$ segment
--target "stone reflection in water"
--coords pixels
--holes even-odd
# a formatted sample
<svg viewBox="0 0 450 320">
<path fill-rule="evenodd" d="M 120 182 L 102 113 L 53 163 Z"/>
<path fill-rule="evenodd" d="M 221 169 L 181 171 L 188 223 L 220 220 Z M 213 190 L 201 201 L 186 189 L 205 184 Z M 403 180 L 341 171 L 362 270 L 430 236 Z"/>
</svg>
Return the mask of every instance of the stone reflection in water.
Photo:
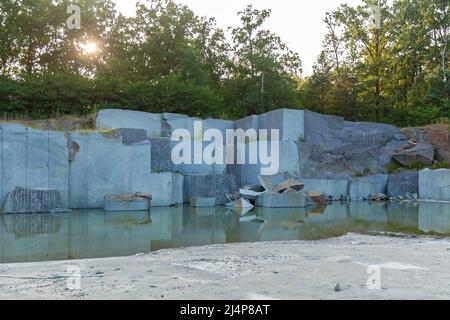
<svg viewBox="0 0 450 320">
<path fill-rule="evenodd" d="M 387 231 L 394 232 L 433 232 L 446 234 L 450 233 L 450 204 L 423 203 L 414 205 L 356 202 L 336 203 L 330 206 L 305 209 L 280 209 L 258 208 L 250 213 L 259 216 L 257 221 L 240 221 L 240 216 L 228 210 L 224 207 L 210 208 L 174 207 L 170 208 L 152 208 L 150 212 L 105 212 L 101 210 L 83 210 L 61 215 L 48 214 L 30 215 L 0 215 L 0 259 L 1 263 L 122 256 L 168 248 L 241 242 L 299 240 L 313 240 L 343 235 L 348 232 Z"/>
<path fill-rule="evenodd" d="M 418 208 L 419 214 L 419 228 L 423 231 L 429 233 L 436 233 L 449 235 L 450 231 L 450 205 L 443 203 L 421 203 Z"/>
</svg>

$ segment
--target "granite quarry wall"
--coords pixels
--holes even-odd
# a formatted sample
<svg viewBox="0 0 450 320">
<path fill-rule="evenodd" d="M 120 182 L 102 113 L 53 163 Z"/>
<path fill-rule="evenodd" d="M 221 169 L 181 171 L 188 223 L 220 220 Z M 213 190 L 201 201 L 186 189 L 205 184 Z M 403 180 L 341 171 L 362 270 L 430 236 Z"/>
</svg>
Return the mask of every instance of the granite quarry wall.
<svg viewBox="0 0 450 320">
<path fill-rule="evenodd" d="M 169 139 L 176 129 L 188 129 L 194 141 L 201 140 L 202 132 L 195 132 L 193 124 L 201 119 L 170 113 L 158 114 L 121 110 L 101 110 L 97 117 L 96 132 L 62 132 L 38 130 L 18 124 L 0 124 L 0 193 L 2 208 L 6 212 L 19 207 L 13 202 L 35 195 L 37 190 L 40 197 L 52 196 L 55 202 L 49 201 L 49 207 L 55 209 L 103 208 L 105 195 L 144 192 L 152 193 L 152 206 L 170 206 L 187 202 L 193 197 L 215 197 L 217 204 L 225 204 L 227 200 L 225 194 L 234 194 L 240 186 L 257 183 L 262 166 L 260 158 L 256 164 L 173 164 L 171 160 L 172 148 L 177 144 Z M 279 173 L 270 179 L 281 181 L 289 176 L 304 179 L 306 190 L 322 192 L 334 198 L 349 198 L 355 200 L 366 198 L 371 193 L 383 193 L 395 196 L 407 194 L 417 194 L 421 198 L 429 200 L 450 201 L 450 170 L 414 172 L 388 175 L 387 167 L 400 151 L 408 150 L 406 157 L 418 158 L 417 151 L 400 129 L 386 124 L 349 122 L 340 117 L 323 115 L 305 110 L 280 109 L 262 115 L 249 117 L 235 121 L 212 119 L 203 120 L 203 132 L 210 128 L 218 129 L 226 136 L 226 129 L 280 129 L 280 144 Z M 248 141 L 245 148 L 248 161 L 248 150 L 259 141 Z M 13 196 L 14 190 L 20 190 L 20 196 Z M 194 148 L 191 157 L 196 157 Z M 204 147 L 210 143 L 201 142 Z"/>
</svg>

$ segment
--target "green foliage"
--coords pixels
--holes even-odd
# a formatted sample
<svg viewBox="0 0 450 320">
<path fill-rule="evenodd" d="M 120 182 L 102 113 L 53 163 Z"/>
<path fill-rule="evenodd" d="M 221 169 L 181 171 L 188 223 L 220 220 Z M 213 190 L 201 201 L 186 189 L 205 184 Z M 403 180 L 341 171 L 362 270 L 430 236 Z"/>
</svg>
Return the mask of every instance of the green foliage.
<svg viewBox="0 0 450 320">
<path fill-rule="evenodd" d="M 77 0 L 83 14 L 81 30 L 68 30 L 65 25 L 69 0 L 1 0 L 0 5 L 0 116 L 19 115 L 32 118 L 48 118 L 63 114 L 86 115 L 103 108 L 124 108 L 152 112 L 177 112 L 200 117 L 219 117 L 232 119 L 282 108 L 304 108 L 345 117 L 349 120 L 369 120 L 386 122 L 402 126 L 416 126 L 431 123 L 439 117 L 450 117 L 450 9 L 446 0 L 408 0 L 382 1 L 382 23 L 381 30 L 366 28 L 369 6 L 379 1 L 365 0 L 355 7 L 343 5 L 325 16 L 324 23 L 328 31 L 311 77 L 301 78 L 301 61 L 298 54 L 290 50 L 277 35 L 263 27 L 272 12 L 248 6 L 238 13 L 240 24 L 230 28 L 231 38 L 227 39 L 224 30 L 218 28 L 213 18 L 200 17 L 187 7 L 172 0 L 151 0 L 138 4 L 135 18 L 117 14 L 113 0 Z M 98 51 L 88 54 L 81 49 L 85 43 L 96 43 Z"/>
<path fill-rule="evenodd" d="M 303 99 L 302 104 L 315 106 L 314 110 L 344 116 L 350 120 L 369 120 L 386 122 L 402 126 L 414 126 L 428 124 L 438 117 L 449 116 L 450 80 L 450 8 L 447 1 L 437 0 L 397 0 L 393 2 L 381 1 L 381 29 L 369 29 L 366 23 L 369 12 L 369 7 L 378 1 L 364 0 L 361 5 L 354 7 L 343 5 L 333 12 L 328 14 L 324 20 L 328 31 L 323 44 L 323 50 L 316 63 L 313 75 L 303 81 L 302 87 Z"/>
<path fill-rule="evenodd" d="M 428 168 L 435 170 L 440 169 L 449 169 L 450 167 L 448 163 L 444 161 L 440 161 L 436 162 L 431 165 L 427 165 L 419 161 L 411 164 L 407 166 L 405 166 L 401 164 L 397 161 L 393 160 L 389 165 L 388 168 L 388 172 L 390 173 L 394 173 L 403 171 L 412 170 L 419 171 Z"/>
</svg>

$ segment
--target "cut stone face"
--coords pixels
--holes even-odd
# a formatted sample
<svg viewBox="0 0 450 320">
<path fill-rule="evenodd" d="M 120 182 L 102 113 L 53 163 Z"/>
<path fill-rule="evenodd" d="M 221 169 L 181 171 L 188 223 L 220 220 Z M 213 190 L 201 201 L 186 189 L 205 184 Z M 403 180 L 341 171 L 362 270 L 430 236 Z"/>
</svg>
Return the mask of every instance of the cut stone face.
<svg viewBox="0 0 450 320">
<path fill-rule="evenodd" d="M 192 198 L 196 197 L 209 198 L 215 198 L 215 203 L 218 205 L 223 205 L 229 202 L 226 194 L 234 194 L 238 191 L 234 177 L 232 175 L 222 174 L 216 175 L 186 175 L 184 178 L 184 198 L 188 201 Z"/>
<path fill-rule="evenodd" d="M 415 163 L 422 163 L 426 165 L 431 165 L 434 159 L 435 149 L 433 145 L 428 143 L 420 143 L 412 148 L 400 150 L 396 152 L 392 157 L 406 167 Z"/>
<path fill-rule="evenodd" d="M 450 201 L 450 170 L 446 169 L 441 169 L 435 170 L 425 169 L 419 172 L 419 199 L 429 200 Z"/>
<path fill-rule="evenodd" d="M 151 196 L 149 197 L 142 197 L 137 194 L 126 194 L 122 195 L 105 195 L 105 204 L 104 209 L 107 211 L 146 211 L 150 209 L 151 200 Z"/>
<path fill-rule="evenodd" d="M 413 195 L 419 193 L 419 176 L 417 171 L 411 171 L 407 172 L 402 172 L 389 175 L 388 186 L 387 192 L 389 196 L 404 196 L 408 193 Z"/>
<path fill-rule="evenodd" d="M 37 130 L 25 127 L 21 125 L 4 124 L 0 124 L 0 158 L 1 200 L 4 201 L 7 193 L 12 192 L 17 187 L 22 187 L 32 189 L 56 189 L 60 194 L 61 207 L 68 208 L 69 186 L 69 156 L 67 140 L 63 132 L 58 132 Z"/>
<path fill-rule="evenodd" d="M 132 145 L 123 145 L 120 136 L 106 136 L 96 133 L 85 135 L 79 133 L 75 133 L 70 135 L 71 140 L 79 145 L 79 151 L 70 163 L 70 208 L 103 208 L 105 195 L 110 194 L 120 194 L 134 192 L 145 192 L 150 190 L 141 189 L 135 190 L 133 185 L 140 180 L 144 180 L 149 178 L 151 157 L 150 142 Z"/>
<path fill-rule="evenodd" d="M 7 194 L 3 209 L 3 213 L 47 213 L 54 212 L 58 210 L 62 210 L 61 203 L 61 197 L 59 191 L 54 189 L 31 189 L 19 187 L 16 187 L 15 190 Z"/>
<path fill-rule="evenodd" d="M 349 191 L 349 195 L 352 200 L 356 200 L 367 199 L 371 194 L 376 193 L 387 194 L 387 189 L 388 175 L 380 174 L 381 175 L 376 175 L 365 177 L 353 179 L 350 182 Z"/>
<path fill-rule="evenodd" d="M 214 207 L 216 204 L 216 199 L 214 198 L 207 198 L 193 197 L 192 199 L 191 197 L 190 203 L 192 207 Z"/>
<path fill-rule="evenodd" d="M 294 192 L 281 194 L 272 192 L 265 192 L 257 201 L 257 206 L 261 207 L 276 208 L 305 208 L 312 203 L 308 202 L 309 198 L 305 193 L 301 192 Z"/>
<path fill-rule="evenodd" d="M 148 137 L 160 137 L 162 133 L 161 114 L 155 114 L 128 110 L 114 109 L 105 109 L 100 111 L 99 111 L 96 122 L 96 129 L 115 129 L 126 128 L 143 129 L 147 131 Z"/>
</svg>

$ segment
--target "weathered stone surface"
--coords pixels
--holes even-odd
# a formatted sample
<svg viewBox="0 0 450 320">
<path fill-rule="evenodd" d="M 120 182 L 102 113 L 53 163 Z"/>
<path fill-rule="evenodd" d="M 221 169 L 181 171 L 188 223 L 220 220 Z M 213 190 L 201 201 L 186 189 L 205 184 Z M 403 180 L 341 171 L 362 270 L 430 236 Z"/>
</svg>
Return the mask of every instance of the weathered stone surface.
<svg viewBox="0 0 450 320">
<path fill-rule="evenodd" d="M 419 198 L 425 200 L 450 201 L 450 170 L 446 169 L 441 169 L 435 170 L 425 169 L 419 172 Z"/>
<path fill-rule="evenodd" d="M 268 129 L 269 131 L 268 133 L 270 138 L 270 130 L 273 129 L 280 129 L 280 140 L 287 141 L 293 141 L 297 142 L 303 140 L 305 135 L 304 118 L 305 110 L 282 109 L 272 111 L 259 116 L 259 129 Z"/>
<path fill-rule="evenodd" d="M 349 187 L 349 195 L 352 200 L 368 199 L 371 194 L 376 193 L 380 193 L 385 194 L 387 193 L 387 189 L 388 175 L 381 174 L 379 175 L 375 175 L 366 177 L 351 179 Z"/>
<path fill-rule="evenodd" d="M 118 133 L 122 138 L 122 143 L 125 144 L 132 144 L 139 143 L 143 142 L 148 139 L 147 136 L 147 131 L 144 129 L 123 128 L 122 128 L 118 128 Z"/>
<path fill-rule="evenodd" d="M 209 198 L 193 197 L 192 199 L 191 197 L 190 203 L 192 207 L 214 207 L 216 204 L 216 199 L 214 198 Z"/>
<path fill-rule="evenodd" d="M 162 115 L 162 119 L 167 120 L 171 120 L 183 118 L 188 118 L 188 116 L 183 114 L 173 113 L 163 113 Z"/>
<path fill-rule="evenodd" d="M 308 192 L 307 194 L 313 203 L 319 206 L 323 206 L 328 204 L 328 200 L 329 201 L 327 196 L 319 192 Z"/>
<path fill-rule="evenodd" d="M 217 119 L 207 119 L 202 121 L 203 133 L 210 129 L 216 129 L 220 131 L 221 132 L 224 139 L 224 143 L 225 143 L 227 135 L 225 130 L 234 130 L 235 126 L 235 125 L 234 121 L 223 120 Z"/>
<path fill-rule="evenodd" d="M 147 188 L 140 188 L 143 182 L 149 181 L 151 157 L 150 142 L 146 142 L 132 145 L 123 145 L 120 136 L 107 136 L 96 133 L 86 134 L 75 133 L 70 135 L 70 140 L 76 143 L 80 146 L 79 151 L 75 157 L 70 163 L 70 208 L 103 208 L 104 204 L 104 196 L 108 194 L 120 194 L 136 192 L 152 192 Z"/>
<path fill-rule="evenodd" d="M 171 170 L 186 175 L 199 174 L 203 175 L 216 174 L 221 174 L 225 173 L 227 169 L 225 147 L 224 148 L 224 154 L 221 163 L 217 164 L 206 164 L 203 157 L 203 150 L 212 142 L 195 141 L 195 143 L 199 143 L 200 148 L 196 148 L 194 142 L 191 144 L 191 154 L 190 163 L 186 163 L 176 164 L 171 161 Z M 170 153 L 173 149 L 179 142 L 172 142 Z M 196 158 L 200 160 L 200 164 L 195 164 Z"/>
<path fill-rule="evenodd" d="M 203 120 L 199 118 L 185 117 L 177 117 L 170 119 L 166 120 L 168 128 L 167 129 L 165 135 L 170 138 L 173 132 L 178 129 L 183 129 L 187 130 L 190 134 L 192 140 L 202 140 L 203 138 L 203 132 L 194 132 L 194 123 L 197 121 L 201 121 Z"/>
<path fill-rule="evenodd" d="M 68 170 L 69 172 L 69 156 L 67 140 L 63 132 L 44 131 L 27 128 L 23 125 L 9 124 L 0 124 L 0 194 L 2 203 L 5 200 L 6 194 L 13 191 L 17 187 L 24 187 L 32 189 L 54 189 L 60 191 L 61 201 L 61 206 L 66 208 L 68 207 L 69 187 Z"/>
<path fill-rule="evenodd" d="M 105 195 L 105 202 L 104 209 L 107 211 L 145 211 L 150 209 L 151 199 L 145 197 L 141 197 L 135 194 L 126 194 L 122 195 Z"/>
<path fill-rule="evenodd" d="M 419 194 L 418 181 L 418 171 L 408 171 L 406 172 L 402 172 L 389 175 L 388 184 L 387 194 L 391 197 L 404 196 L 408 193 L 413 194 Z"/>
<path fill-rule="evenodd" d="M 160 137 L 162 132 L 161 119 L 161 114 L 154 114 L 150 113 L 117 109 L 106 109 L 99 111 L 96 122 L 96 129 L 114 129 L 125 128 L 146 129 L 148 137 Z"/>
<path fill-rule="evenodd" d="M 225 174 L 219 174 L 215 175 L 188 175 L 184 177 L 184 198 L 187 202 L 188 200 L 195 197 L 216 198 L 216 205 L 223 205 L 229 202 L 226 194 L 234 195 L 238 190 L 233 176 Z"/>
<path fill-rule="evenodd" d="M 163 207 L 167 206 L 180 205 L 184 203 L 183 190 L 184 176 L 178 173 L 168 172 L 164 172 L 160 173 L 153 173 L 145 175 L 139 178 L 134 178 L 132 186 L 132 192 L 148 192 L 152 194 L 152 198 L 151 207 Z"/>
<path fill-rule="evenodd" d="M 299 191 L 303 189 L 304 187 L 304 183 L 298 180 L 293 179 L 289 179 L 275 186 L 274 187 L 272 191 L 275 192 L 282 193 L 282 192 L 287 190 L 288 189 L 292 189 L 296 191 Z"/>
<path fill-rule="evenodd" d="M 252 129 L 256 130 L 258 133 L 259 127 L 259 118 L 257 115 L 254 115 L 235 121 L 235 128 L 238 129 L 242 129 L 245 131 Z"/>
<path fill-rule="evenodd" d="M 435 150 L 433 145 L 429 143 L 418 143 L 415 147 L 399 150 L 392 157 L 406 167 L 415 163 L 422 163 L 426 165 L 430 165 L 433 163 Z"/>
<path fill-rule="evenodd" d="M 369 172 L 373 174 L 385 172 L 387 166 L 391 161 L 392 156 L 398 147 L 404 147 L 407 142 L 395 140 L 395 136 L 400 133 L 399 129 L 389 125 L 373 123 L 359 123 L 349 122 L 340 117 L 331 116 L 305 111 L 305 136 L 304 143 L 299 144 L 300 171 L 305 178 L 349 178 L 358 173 Z"/>
<path fill-rule="evenodd" d="M 348 191 L 349 181 L 346 179 L 302 179 L 305 185 L 304 190 L 306 192 L 319 192 L 324 194 L 335 199 L 339 199 L 342 197 L 347 197 Z"/>
<path fill-rule="evenodd" d="M 405 134 L 408 138 L 416 141 L 420 143 L 431 143 L 435 147 L 436 151 L 435 155 L 437 161 L 444 161 L 450 164 L 450 133 L 446 124 L 436 125 L 430 125 L 425 127 L 415 128 L 408 128 L 403 130 Z"/>
<path fill-rule="evenodd" d="M 309 197 L 305 193 L 301 192 L 294 192 L 281 194 L 272 192 L 265 192 L 257 201 L 257 207 L 280 208 L 306 208 L 309 204 Z"/>
<path fill-rule="evenodd" d="M 151 146 L 151 168 L 152 172 L 165 172 L 172 171 L 171 148 L 171 142 L 170 138 L 150 138 Z"/>
<path fill-rule="evenodd" d="M 61 206 L 61 196 L 58 190 L 52 189 L 32 189 L 20 187 L 16 187 L 13 191 L 8 193 L 3 207 L 3 213 L 48 213 L 63 210 Z"/>
</svg>

